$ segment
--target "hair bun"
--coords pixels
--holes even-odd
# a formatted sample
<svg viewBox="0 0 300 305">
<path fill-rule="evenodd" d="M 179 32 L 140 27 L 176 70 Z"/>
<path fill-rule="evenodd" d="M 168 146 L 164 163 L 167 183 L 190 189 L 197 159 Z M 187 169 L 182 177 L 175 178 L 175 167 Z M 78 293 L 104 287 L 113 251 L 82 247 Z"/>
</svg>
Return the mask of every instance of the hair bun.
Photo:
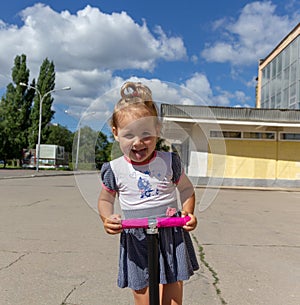
<svg viewBox="0 0 300 305">
<path fill-rule="evenodd" d="M 125 100 L 133 98 L 138 97 L 145 101 L 148 100 L 152 100 L 152 93 L 150 89 L 146 86 L 139 82 L 126 82 L 121 88 L 121 98 Z"/>
</svg>

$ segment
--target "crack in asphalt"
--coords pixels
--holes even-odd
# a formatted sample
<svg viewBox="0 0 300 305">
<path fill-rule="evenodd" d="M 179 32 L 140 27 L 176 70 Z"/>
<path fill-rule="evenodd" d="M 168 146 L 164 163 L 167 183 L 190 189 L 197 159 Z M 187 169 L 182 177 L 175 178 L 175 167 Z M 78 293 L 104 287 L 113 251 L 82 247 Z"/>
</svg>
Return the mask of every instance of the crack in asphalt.
<svg viewBox="0 0 300 305">
<path fill-rule="evenodd" d="M 203 264 L 211 274 L 214 280 L 212 284 L 214 287 L 217 295 L 222 305 L 224 305 L 228 304 L 222 296 L 221 290 L 219 287 L 220 280 L 217 273 L 213 268 L 207 261 L 205 257 L 205 254 L 203 246 L 199 242 L 194 234 L 190 234 L 197 245 L 200 259 Z"/>
<path fill-rule="evenodd" d="M 0 271 L 7 269 L 14 265 L 16 263 L 20 261 L 24 256 L 28 255 L 28 253 L 27 253 L 20 255 L 18 258 L 7 265 L 3 267 L 0 268 Z"/>
<path fill-rule="evenodd" d="M 66 296 L 60 305 L 65 305 L 69 304 L 70 305 L 70 303 L 67 303 L 68 298 L 69 298 L 74 291 L 86 283 L 87 280 L 85 280 L 78 285 L 74 286 L 71 290 Z"/>
<path fill-rule="evenodd" d="M 0 252 L 12 253 L 19 254 L 19 253 L 23 253 L 23 257 L 24 255 L 35 254 L 44 254 L 48 255 L 57 254 L 73 254 L 80 253 L 80 251 L 67 250 L 57 251 L 21 251 L 5 250 L 1 250 L 0 248 Z"/>
<path fill-rule="evenodd" d="M 9 268 L 21 260 L 22 260 L 22 258 L 30 254 L 35 253 L 45 254 L 49 255 L 50 254 L 69 253 L 73 253 L 72 251 L 68 251 L 52 252 L 47 252 L 42 251 L 38 252 L 30 252 L 24 253 L 21 255 L 16 259 L 7 265 L 0 268 L 0 271 L 2 271 Z M 74 291 L 83 285 L 87 282 L 87 280 L 83 280 L 79 285 L 75 285 L 65 297 L 60 305 L 72 305 L 71 303 L 67 303 L 68 298 L 71 296 Z M 0 252 L 13 253 L 17 254 L 19 253 L 18 251 L 6 250 L 0 250 Z"/>
<path fill-rule="evenodd" d="M 234 244 L 210 243 L 203 243 L 204 246 L 223 246 L 240 247 L 250 247 L 265 248 L 263 247 L 270 248 L 300 248 L 300 245 L 294 245 L 276 244 Z"/>
<path fill-rule="evenodd" d="M 39 200 L 25 205 L 26 207 L 30 207 L 44 202 L 49 201 L 48 197 L 47 199 Z"/>
</svg>

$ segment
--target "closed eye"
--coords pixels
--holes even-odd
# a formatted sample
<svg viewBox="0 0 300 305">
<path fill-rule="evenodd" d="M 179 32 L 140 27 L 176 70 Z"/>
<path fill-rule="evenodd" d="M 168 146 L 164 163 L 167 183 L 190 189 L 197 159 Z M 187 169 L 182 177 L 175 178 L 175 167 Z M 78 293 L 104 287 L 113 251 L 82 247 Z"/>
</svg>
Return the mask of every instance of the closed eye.
<svg viewBox="0 0 300 305">
<path fill-rule="evenodd" d="M 153 137 L 154 135 L 152 133 L 148 132 L 143 132 L 142 136 L 143 136 L 144 139 L 147 138 Z"/>
<path fill-rule="evenodd" d="M 127 139 L 131 139 L 135 136 L 132 134 L 126 134 L 122 136 Z"/>
</svg>

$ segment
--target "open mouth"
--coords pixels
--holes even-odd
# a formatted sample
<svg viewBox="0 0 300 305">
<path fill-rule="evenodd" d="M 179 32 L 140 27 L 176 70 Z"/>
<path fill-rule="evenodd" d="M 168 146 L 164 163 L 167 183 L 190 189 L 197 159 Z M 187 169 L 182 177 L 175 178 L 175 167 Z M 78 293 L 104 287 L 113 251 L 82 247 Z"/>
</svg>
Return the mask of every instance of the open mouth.
<svg viewBox="0 0 300 305">
<path fill-rule="evenodd" d="M 147 148 L 144 148 L 139 150 L 133 149 L 132 148 L 131 152 L 134 156 L 136 160 L 143 160 L 147 155 Z"/>
</svg>

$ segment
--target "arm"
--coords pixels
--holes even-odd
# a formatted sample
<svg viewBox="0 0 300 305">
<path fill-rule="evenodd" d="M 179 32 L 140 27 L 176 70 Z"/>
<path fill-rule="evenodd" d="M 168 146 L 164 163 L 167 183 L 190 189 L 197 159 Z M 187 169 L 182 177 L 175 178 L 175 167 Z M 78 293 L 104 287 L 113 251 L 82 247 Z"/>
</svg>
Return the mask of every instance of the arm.
<svg viewBox="0 0 300 305">
<path fill-rule="evenodd" d="M 121 216 L 119 215 L 113 214 L 113 207 L 115 199 L 116 193 L 107 191 L 105 188 L 102 188 L 99 198 L 98 203 L 98 208 L 99 214 L 103 222 L 104 228 L 107 233 L 112 234 L 117 234 L 121 232 L 122 230 L 121 220 Z"/>
<path fill-rule="evenodd" d="M 183 228 L 188 231 L 191 231 L 195 229 L 197 225 L 197 219 L 194 215 L 195 203 L 195 195 L 194 188 L 188 177 L 187 177 L 185 173 L 183 173 L 177 185 L 177 188 L 180 194 L 180 200 L 182 204 L 182 216 L 190 215 L 191 219 Z"/>
</svg>

